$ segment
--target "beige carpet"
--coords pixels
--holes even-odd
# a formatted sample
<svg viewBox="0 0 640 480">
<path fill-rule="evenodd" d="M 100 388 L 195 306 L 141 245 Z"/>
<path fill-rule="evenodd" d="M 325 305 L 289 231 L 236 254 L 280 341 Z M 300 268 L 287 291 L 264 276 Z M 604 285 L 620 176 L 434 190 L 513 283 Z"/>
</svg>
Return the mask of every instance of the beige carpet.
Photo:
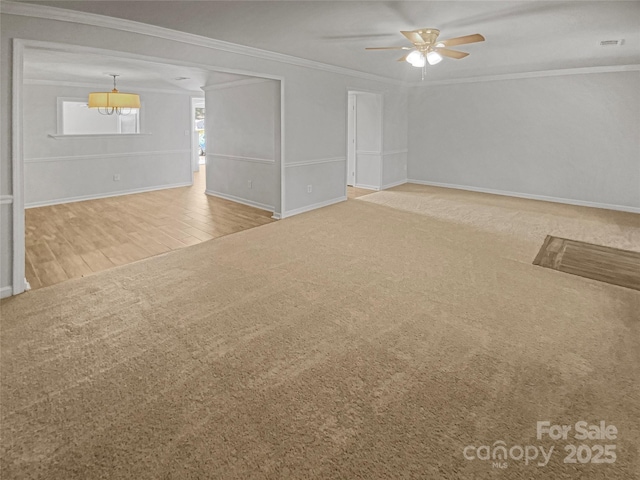
<svg viewBox="0 0 640 480">
<path fill-rule="evenodd" d="M 640 229 L 637 215 L 412 186 L 371 195 L 115 269 L 32 292 L 2 302 L 2 426 L 1 457 L 2 479 L 361 479 L 396 478 L 453 479 L 497 478 L 520 479 L 627 479 L 640 478 L 640 292 L 534 266 L 531 262 L 547 234 L 630 249 Z M 465 446 L 492 446 L 501 439 L 509 447 L 530 445 L 554 450 L 547 466 L 509 459 L 507 469 L 492 468 L 492 461 L 464 459 Z M 617 440 L 585 441 L 536 439 L 536 421 L 558 424 L 604 421 L 617 427 Z M 618 460 L 610 464 L 563 464 L 566 444 L 614 444 Z M 574 235 L 556 231 L 570 222 Z"/>
<path fill-rule="evenodd" d="M 531 240 L 537 246 L 532 258 L 548 235 L 560 237 L 627 250 L 640 251 L 640 215 L 614 211 L 494 195 L 452 189 L 409 184 L 361 198 L 360 200 L 424 215 L 451 223 L 469 226 L 484 232 L 505 234 L 519 241 Z"/>
</svg>

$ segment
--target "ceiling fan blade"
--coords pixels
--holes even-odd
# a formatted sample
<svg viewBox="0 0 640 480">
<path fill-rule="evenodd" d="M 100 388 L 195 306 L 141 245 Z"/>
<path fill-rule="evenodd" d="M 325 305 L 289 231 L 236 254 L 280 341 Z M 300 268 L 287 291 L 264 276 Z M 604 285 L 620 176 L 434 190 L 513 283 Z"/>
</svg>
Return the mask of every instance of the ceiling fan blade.
<svg viewBox="0 0 640 480">
<path fill-rule="evenodd" d="M 405 55 L 398 59 L 397 61 L 400 62 L 406 61 L 407 58 L 409 54 L 405 54 Z"/>
<path fill-rule="evenodd" d="M 421 35 L 414 31 L 403 31 L 399 32 L 402 33 L 411 43 L 416 44 L 424 44 L 425 42 Z"/>
<path fill-rule="evenodd" d="M 411 50 L 411 48 L 410 47 L 400 46 L 398 47 L 370 47 L 364 48 L 367 50 Z"/>
<path fill-rule="evenodd" d="M 460 59 L 465 57 L 469 55 L 469 53 L 449 49 L 445 48 L 438 48 L 434 50 L 443 56 L 444 56 L 456 59 Z"/>
<path fill-rule="evenodd" d="M 473 35 L 468 35 L 454 38 L 446 40 L 437 41 L 436 46 L 441 44 L 447 47 L 460 45 L 472 43 L 481 42 L 486 39 L 480 34 L 471 34 Z"/>
</svg>

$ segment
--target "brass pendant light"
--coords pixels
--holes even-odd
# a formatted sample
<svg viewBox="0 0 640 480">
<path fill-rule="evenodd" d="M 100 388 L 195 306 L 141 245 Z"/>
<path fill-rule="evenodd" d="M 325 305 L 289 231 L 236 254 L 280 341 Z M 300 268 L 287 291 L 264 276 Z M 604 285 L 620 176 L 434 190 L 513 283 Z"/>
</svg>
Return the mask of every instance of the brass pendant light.
<svg viewBox="0 0 640 480">
<path fill-rule="evenodd" d="M 130 93 L 122 93 L 117 90 L 116 85 L 116 78 L 120 75 L 110 74 L 113 78 L 113 90 L 110 92 L 94 92 L 89 94 L 88 108 L 97 108 L 100 114 L 105 115 L 113 115 L 114 113 L 118 115 L 128 115 L 134 109 L 140 109 L 140 103 L 139 95 Z"/>
</svg>

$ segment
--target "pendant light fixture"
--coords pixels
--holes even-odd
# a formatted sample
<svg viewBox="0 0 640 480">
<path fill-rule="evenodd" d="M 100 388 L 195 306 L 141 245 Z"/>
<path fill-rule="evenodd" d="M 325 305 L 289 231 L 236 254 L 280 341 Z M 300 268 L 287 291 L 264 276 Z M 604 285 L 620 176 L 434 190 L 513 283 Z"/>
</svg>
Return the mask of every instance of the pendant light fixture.
<svg viewBox="0 0 640 480">
<path fill-rule="evenodd" d="M 130 114 L 132 109 L 140 109 L 140 103 L 139 95 L 130 93 L 120 93 L 116 87 L 116 78 L 120 75 L 110 74 L 113 78 L 113 90 L 110 92 L 95 92 L 89 94 L 88 108 L 97 108 L 100 114 L 105 115 L 113 115 L 114 113 L 118 115 L 126 115 Z"/>
</svg>

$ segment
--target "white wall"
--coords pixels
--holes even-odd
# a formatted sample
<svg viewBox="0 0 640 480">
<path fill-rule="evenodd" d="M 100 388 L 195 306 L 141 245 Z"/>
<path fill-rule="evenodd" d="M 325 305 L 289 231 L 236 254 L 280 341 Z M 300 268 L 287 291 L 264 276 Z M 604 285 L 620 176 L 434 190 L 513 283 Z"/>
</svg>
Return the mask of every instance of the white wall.
<svg viewBox="0 0 640 480">
<path fill-rule="evenodd" d="M 1 14 L 0 99 L 3 105 L 0 111 L 0 133 L 3 139 L 11 138 L 11 98 L 12 56 L 11 47 L 13 38 L 54 42 L 97 48 L 107 48 L 128 54 L 139 55 L 161 62 L 187 63 L 231 70 L 237 73 L 260 73 L 284 78 L 284 127 L 285 149 L 283 153 L 285 173 L 283 217 L 345 199 L 346 171 L 346 136 L 347 92 L 351 90 L 381 91 L 386 98 L 400 99 L 406 94 L 396 82 L 389 82 L 368 77 L 364 79 L 362 74 L 334 68 L 310 68 L 285 59 L 234 53 L 209 46 L 174 40 L 112 28 L 9 14 Z M 2 268 L 0 286 L 5 287 L 11 285 L 11 216 L 9 212 L 2 217 L 0 240 L 4 242 L 0 249 Z M 0 195 L 11 195 L 11 142 L 3 141 L 0 147 Z M 406 138 L 406 130 L 398 132 L 398 136 Z M 306 187 L 313 184 L 312 192 L 308 193 Z M 394 129 L 403 127 L 390 122 Z M 37 7 L 41 13 L 45 7 Z"/>
<path fill-rule="evenodd" d="M 383 140 L 381 186 L 382 190 L 399 184 L 406 183 L 407 179 L 408 141 L 408 100 L 406 95 L 400 95 L 386 94 L 384 99 L 383 114 Z"/>
<path fill-rule="evenodd" d="M 257 79 L 248 83 L 241 81 L 231 85 L 205 87 L 206 114 L 205 118 L 207 141 L 207 193 L 238 201 L 274 212 L 279 201 L 280 192 L 278 178 L 280 174 L 280 157 L 279 153 L 280 139 L 279 129 L 280 119 L 280 82 L 273 80 Z"/>
<path fill-rule="evenodd" d="M 409 112 L 409 178 L 421 182 L 432 182 L 532 196 L 541 196 L 570 201 L 640 209 L 640 71 L 627 72 L 571 75 L 422 87 L 415 88 L 411 93 Z"/>
<path fill-rule="evenodd" d="M 187 185 L 191 183 L 190 159 L 190 136 L 183 133 L 190 128 L 190 98 L 188 94 L 164 94 L 140 92 L 142 105 L 140 126 L 143 135 L 85 137 L 52 137 L 48 135 L 57 133 L 57 97 L 87 98 L 91 89 L 65 86 L 24 85 L 24 126 L 25 206 L 36 206 L 172 186 Z M 120 181 L 114 181 L 114 174 L 120 175 Z"/>
</svg>

